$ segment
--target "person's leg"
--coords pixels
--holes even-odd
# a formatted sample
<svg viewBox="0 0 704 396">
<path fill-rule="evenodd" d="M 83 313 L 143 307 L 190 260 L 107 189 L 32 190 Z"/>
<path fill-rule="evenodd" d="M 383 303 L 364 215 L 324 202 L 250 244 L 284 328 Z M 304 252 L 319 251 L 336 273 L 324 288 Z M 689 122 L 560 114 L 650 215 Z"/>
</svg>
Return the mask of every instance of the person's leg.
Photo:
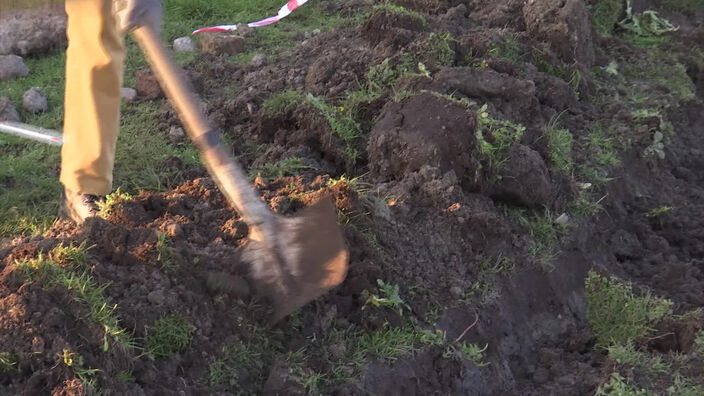
<svg viewBox="0 0 704 396">
<path fill-rule="evenodd" d="M 66 64 L 66 83 L 62 157 L 60 181 L 68 192 L 76 194 L 105 195 L 111 191 L 115 148 L 119 128 L 120 92 L 125 52 L 122 34 L 118 32 L 115 19 L 111 11 L 112 0 L 67 0 L 65 6 L 68 17 L 68 44 Z"/>
</svg>

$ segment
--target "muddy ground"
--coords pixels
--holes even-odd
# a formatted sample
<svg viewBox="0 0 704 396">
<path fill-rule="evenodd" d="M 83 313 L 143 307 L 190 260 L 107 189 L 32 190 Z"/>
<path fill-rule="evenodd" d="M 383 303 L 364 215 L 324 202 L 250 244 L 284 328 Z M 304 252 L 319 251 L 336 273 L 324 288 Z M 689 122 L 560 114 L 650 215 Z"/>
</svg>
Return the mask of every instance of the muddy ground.
<svg viewBox="0 0 704 396">
<path fill-rule="evenodd" d="M 354 1 L 306 5 L 351 15 L 367 11 L 360 23 L 315 34 L 266 67 L 234 65 L 210 54 L 187 68 L 201 79 L 200 94 L 207 99 L 209 118 L 229 137 L 235 154 L 252 172 L 294 156 L 299 166 L 253 180 L 274 211 L 288 216 L 328 194 L 335 198 L 350 253 L 350 268 L 345 283 L 272 328 L 266 325 L 270 307 L 259 294 L 241 255 L 249 231 L 202 169 L 183 169 L 193 179 L 166 193 L 142 192 L 81 227 L 59 221 L 42 236 L 13 238 L 0 244 L 0 351 L 11 353 L 13 369 L 0 372 L 0 394 L 79 395 L 97 389 L 106 394 L 160 394 L 591 395 L 608 382 L 616 364 L 600 347 L 589 324 L 583 284 L 591 269 L 632 283 L 637 293 L 647 292 L 670 299 L 678 315 L 704 306 L 704 159 L 704 63 L 690 52 L 704 44 L 704 17 L 701 12 L 674 11 L 646 1 L 635 2 L 635 11 L 654 9 L 680 27 L 660 49 L 670 56 L 653 61 L 648 51 L 619 36 L 605 37 L 596 31 L 584 1 L 401 1 L 396 2 L 413 13 Z M 47 281 L 22 262 L 50 257 L 54 247 L 83 244 L 89 248 L 85 266 L 132 343 L 127 346 L 95 323 L 74 291 Z M 697 318 L 657 326 L 639 346 L 654 354 L 694 354 L 694 336 L 704 325 Z M 355 365 L 361 333 L 382 335 L 411 328 L 442 336 L 442 342 L 402 341 L 418 349 L 390 359 L 373 350 L 362 350 L 362 365 Z M 151 329 L 164 314 L 176 314 L 193 326 L 188 347 L 163 357 L 145 352 Z M 682 87 L 643 72 L 627 74 L 628 65 L 654 64 L 665 67 L 681 63 L 689 80 Z M 378 293 L 378 280 L 401 287 L 402 309 L 369 306 L 369 294 Z M 548 133 L 557 127 L 573 135 L 565 167 Z M 620 373 L 634 384 L 664 395 L 672 380 L 649 383 L 638 372 Z M 686 371 L 694 384 L 704 385 L 703 358 L 692 357 Z M 167 133 L 179 120 L 164 101 L 158 133 Z M 479 361 L 459 352 L 461 345 L 487 346 Z M 301 91 L 284 105 L 274 106 L 270 99 L 283 91 Z M 83 363 L 67 364 L 66 352 L 80 354 Z M 607 73 L 612 60 L 621 65 L 621 73 Z M 366 92 L 358 102 L 348 100 L 350 92 Z M 222 96 L 228 87 L 240 88 L 237 96 Z M 499 133 L 513 132 L 504 148 Z M 306 92 L 324 100 L 324 111 Z M 603 131 L 605 141 L 596 143 L 595 131 Z M 618 159 L 603 159 L 612 147 Z M 79 368 L 100 370 L 78 376 Z M 343 134 L 347 127 L 358 133 L 351 138 Z"/>
</svg>

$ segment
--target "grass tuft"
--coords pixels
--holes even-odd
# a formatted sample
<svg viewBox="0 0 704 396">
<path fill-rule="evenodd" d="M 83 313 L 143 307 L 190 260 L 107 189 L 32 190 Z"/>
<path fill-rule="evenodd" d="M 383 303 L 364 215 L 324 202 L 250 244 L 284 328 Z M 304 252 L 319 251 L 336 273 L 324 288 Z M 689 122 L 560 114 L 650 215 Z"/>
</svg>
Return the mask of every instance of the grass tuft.
<svg viewBox="0 0 704 396">
<path fill-rule="evenodd" d="M 192 339 L 192 335 L 196 328 L 184 318 L 177 314 L 171 314 L 162 317 L 155 322 L 153 326 L 149 327 L 147 331 L 146 346 L 146 350 L 149 355 L 157 357 L 163 357 L 171 355 L 172 353 L 186 350 L 190 345 Z"/>
<path fill-rule="evenodd" d="M 482 154 L 488 159 L 490 168 L 499 169 L 505 164 L 508 159 L 508 153 L 515 143 L 519 142 L 525 130 L 523 125 L 491 118 L 487 110 L 487 106 L 485 103 L 478 111 L 477 115 L 478 119 L 477 138 L 480 143 L 480 149 Z"/>
</svg>

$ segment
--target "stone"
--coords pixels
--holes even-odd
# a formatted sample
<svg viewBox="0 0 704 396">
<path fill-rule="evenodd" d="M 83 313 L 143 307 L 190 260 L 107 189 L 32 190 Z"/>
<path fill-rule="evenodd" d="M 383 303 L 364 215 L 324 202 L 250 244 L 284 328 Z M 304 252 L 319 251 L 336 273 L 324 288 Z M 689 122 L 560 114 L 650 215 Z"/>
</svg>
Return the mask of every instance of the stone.
<svg viewBox="0 0 704 396">
<path fill-rule="evenodd" d="M 250 63 L 253 67 L 259 68 L 264 66 L 268 64 L 268 60 L 265 54 L 255 54 Z"/>
<path fill-rule="evenodd" d="M 121 97 L 123 101 L 127 103 L 131 103 L 135 101 L 137 97 L 137 91 L 132 88 L 125 87 L 121 88 Z"/>
<path fill-rule="evenodd" d="M 14 78 L 27 76 L 30 72 L 28 68 L 21 57 L 16 55 L 0 55 L 0 80 L 6 80 Z"/>
<path fill-rule="evenodd" d="M 214 55 L 233 55 L 242 52 L 245 47 L 245 40 L 242 36 L 225 33 L 215 32 L 205 32 L 200 34 L 200 40 L 202 51 Z"/>
<path fill-rule="evenodd" d="M 166 299 L 166 297 L 163 290 L 154 290 L 147 295 L 147 300 L 153 304 L 158 305 L 163 305 Z"/>
<path fill-rule="evenodd" d="M 174 51 L 179 52 L 193 52 L 197 50 L 195 42 L 189 37 L 179 37 L 174 40 L 173 45 Z"/>
<path fill-rule="evenodd" d="M 169 131 L 169 137 L 171 141 L 175 143 L 183 140 L 185 136 L 185 132 L 184 129 L 178 126 L 172 126 Z"/>
<path fill-rule="evenodd" d="M 19 115 L 16 110 L 12 102 L 9 98 L 5 97 L 0 97 L 0 120 L 19 122 L 20 120 Z"/>
<path fill-rule="evenodd" d="M 139 97 L 150 100 L 164 97 L 164 94 L 156 77 L 150 70 L 140 70 L 135 73 L 135 79 L 136 83 L 135 85 L 136 91 Z"/>
<path fill-rule="evenodd" d="M 36 87 L 32 87 L 24 93 L 23 98 L 22 104 L 24 109 L 29 112 L 34 113 L 39 113 L 44 112 L 48 110 L 48 103 L 46 98 L 40 89 Z"/>
</svg>

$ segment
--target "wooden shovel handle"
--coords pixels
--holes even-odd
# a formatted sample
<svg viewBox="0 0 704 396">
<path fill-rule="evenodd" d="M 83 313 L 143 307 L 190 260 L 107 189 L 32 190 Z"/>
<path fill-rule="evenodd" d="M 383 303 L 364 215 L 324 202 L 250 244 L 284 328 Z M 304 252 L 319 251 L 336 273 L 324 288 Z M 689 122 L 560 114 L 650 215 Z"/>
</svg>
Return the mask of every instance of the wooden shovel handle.
<svg viewBox="0 0 704 396">
<path fill-rule="evenodd" d="M 218 185 L 220 189 L 234 207 L 242 216 L 244 221 L 251 226 L 260 226 L 270 222 L 273 214 L 251 186 L 245 173 L 219 141 L 219 132 L 212 128 L 199 109 L 197 97 L 184 77 L 181 70 L 173 62 L 162 44 L 159 36 L 151 26 L 142 26 L 134 29 L 133 34 L 149 62 L 151 67 L 170 101 L 179 114 L 189 136 L 197 146 L 207 169 Z"/>
</svg>

